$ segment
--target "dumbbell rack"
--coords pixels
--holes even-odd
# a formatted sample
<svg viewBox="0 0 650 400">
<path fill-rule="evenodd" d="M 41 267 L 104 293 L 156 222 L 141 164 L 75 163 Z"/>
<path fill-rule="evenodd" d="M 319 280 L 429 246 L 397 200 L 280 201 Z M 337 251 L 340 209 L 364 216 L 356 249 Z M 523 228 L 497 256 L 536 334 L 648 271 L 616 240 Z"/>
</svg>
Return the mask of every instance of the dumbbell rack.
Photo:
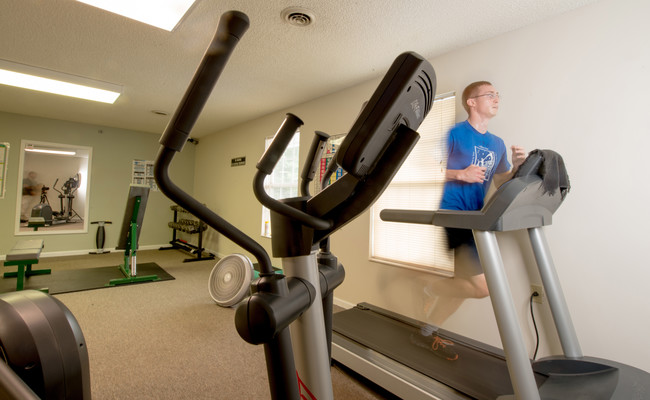
<svg viewBox="0 0 650 400">
<path fill-rule="evenodd" d="M 184 262 L 189 262 L 205 260 L 212 260 L 216 257 L 209 252 L 205 252 L 203 246 L 203 232 L 207 229 L 207 225 L 201 221 L 195 219 L 183 218 L 179 219 L 179 214 L 190 213 L 178 205 L 169 206 L 174 213 L 173 221 L 167 224 L 173 231 L 173 236 L 170 242 L 171 247 L 161 247 L 160 250 L 166 250 L 175 249 L 187 252 L 197 257 L 185 259 Z M 198 245 L 194 245 L 177 237 L 177 230 L 189 234 L 198 234 Z"/>
</svg>

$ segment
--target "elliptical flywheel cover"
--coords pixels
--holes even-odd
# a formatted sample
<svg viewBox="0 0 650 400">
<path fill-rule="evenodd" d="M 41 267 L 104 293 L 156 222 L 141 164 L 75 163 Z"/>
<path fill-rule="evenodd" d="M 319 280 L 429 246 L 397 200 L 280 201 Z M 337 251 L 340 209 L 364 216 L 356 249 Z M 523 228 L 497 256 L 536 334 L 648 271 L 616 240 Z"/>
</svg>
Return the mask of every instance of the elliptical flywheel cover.
<svg viewBox="0 0 650 400">
<path fill-rule="evenodd" d="M 6 363 L 15 373 L 39 397 L 45 399 L 91 399 L 90 384 L 89 359 L 84 337 L 78 322 L 70 311 L 62 302 L 50 295 L 34 290 L 27 290 L 0 294 L 0 362 Z"/>
<path fill-rule="evenodd" d="M 219 306 L 226 307 L 230 307 L 235 305 L 244 299 L 250 292 L 250 286 L 253 275 L 253 264 L 249 258 L 241 254 L 231 254 L 221 259 L 214 267 L 209 278 L 208 287 L 211 297 Z"/>
</svg>

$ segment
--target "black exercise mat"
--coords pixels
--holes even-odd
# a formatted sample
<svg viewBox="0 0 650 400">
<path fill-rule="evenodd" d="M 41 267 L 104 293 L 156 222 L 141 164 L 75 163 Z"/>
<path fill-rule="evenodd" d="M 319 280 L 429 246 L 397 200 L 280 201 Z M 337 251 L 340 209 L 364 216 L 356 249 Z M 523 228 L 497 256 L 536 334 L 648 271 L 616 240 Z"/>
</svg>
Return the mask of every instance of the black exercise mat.
<svg viewBox="0 0 650 400">
<path fill-rule="evenodd" d="M 107 287 L 107 285 L 111 279 L 118 279 L 125 278 L 118 266 L 109 266 L 107 267 L 101 267 L 84 269 L 64 270 L 57 271 L 56 269 L 52 269 L 52 273 L 45 275 L 35 275 L 25 279 L 24 284 L 24 289 L 37 289 L 48 288 L 50 294 L 57 294 L 96 289 Z M 176 279 L 160 267 L 155 263 L 143 263 L 137 265 L 137 272 L 138 276 L 152 275 L 157 275 L 159 280 L 154 282 Z M 7 278 L 3 277 L 0 281 L 0 293 L 12 292 L 16 290 L 16 278 Z M 34 265 L 33 268 L 38 269 L 39 265 Z M 132 285 L 137 283 L 127 284 Z"/>
</svg>

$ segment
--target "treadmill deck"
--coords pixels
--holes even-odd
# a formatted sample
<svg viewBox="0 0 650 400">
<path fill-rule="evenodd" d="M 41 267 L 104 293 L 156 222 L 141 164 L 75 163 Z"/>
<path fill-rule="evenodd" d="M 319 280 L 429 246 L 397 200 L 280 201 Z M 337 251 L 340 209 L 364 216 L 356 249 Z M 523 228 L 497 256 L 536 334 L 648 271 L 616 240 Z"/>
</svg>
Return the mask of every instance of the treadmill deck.
<svg viewBox="0 0 650 400">
<path fill-rule="evenodd" d="M 441 338 L 453 341 L 455 351 L 459 356 L 457 360 L 451 361 L 437 355 L 429 348 L 420 332 L 421 322 L 410 319 L 366 303 L 361 303 L 356 307 L 333 314 L 333 329 L 335 334 L 376 352 L 423 375 L 450 387 L 472 398 L 481 399 L 492 399 L 513 393 L 504 354 L 501 350 L 440 329 L 438 334 Z M 538 375 L 538 384 L 544 381 L 545 377 Z"/>
</svg>

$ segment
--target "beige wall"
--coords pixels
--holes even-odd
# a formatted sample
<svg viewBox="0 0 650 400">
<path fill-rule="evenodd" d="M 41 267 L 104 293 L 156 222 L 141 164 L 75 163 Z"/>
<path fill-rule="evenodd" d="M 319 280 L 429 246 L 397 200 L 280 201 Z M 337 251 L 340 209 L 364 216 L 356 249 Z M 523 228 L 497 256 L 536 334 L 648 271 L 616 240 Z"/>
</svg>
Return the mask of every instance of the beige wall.
<svg viewBox="0 0 650 400">
<path fill-rule="evenodd" d="M 644 181 L 645 155 L 650 145 L 650 136 L 645 119 L 647 112 L 647 90 L 650 86 L 650 48 L 642 42 L 650 33 L 645 17 L 650 14 L 650 2 L 629 0 L 621 1 L 606 0 L 546 21 L 431 59 L 438 76 L 438 93 L 461 91 L 466 84 L 477 79 L 490 79 L 503 95 L 500 114 L 493 122 L 490 130 L 503 137 L 507 144 L 520 144 L 529 149 L 550 147 L 563 155 L 571 176 L 572 190 L 546 233 L 583 348 L 587 354 L 626 362 L 650 371 L 650 348 L 642 344 L 649 335 L 647 286 L 650 276 L 645 248 L 649 245 L 646 229 L 650 224 Z M 374 90 L 377 80 L 246 123 L 202 139 L 196 153 L 195 192 L 199 198 L 270 250 L 270 241 L 260 237 L 261 206 L 253 197 L 251 188 L 255 165 L 263 150 L 264 137 L 275 133 L 286 110 L 305 120 L 301 138 L 301 156 L 305 155 L 315 128 L 335 135 L 348 130 L 362 103 Z M 415 315 L 420 299 L 420 284 L 432 276 L 368 261 L 369 215 L 365 213 L 332 237 L 332 248 L 346 268 L 346 281 L 335 293 L 340 304 L 365 301 L 409 315 Z M 530 282 L 539 283 L 525 235 L 514 233 L 499 235 L 517 307 L 531 352 L 534 345 L 527 309 Z M 499 347 L 500 343 L 489 300 L 468 300 L 444 327 Z M 242 250 L 213 232 L 207 246 L 223 255 Z M 540 355 L 560 351 L 556 335 L 543 327 Z M 247 166 L 230 168 L 230 158 L 247 156 Z M 547 307 L 538 307 L 542 324 L 551 324 Z M 457 119 L 465 118 L 458 104 Z M 409 50 L 419 51 L 415 41 Z"/>
<path fill-rule="evenodd" d="M 45 239 L 44 255 L 78 254 L 94 250 L 97 225 L 89 225 L 88 233 L 28 236 L 14 236 L 14 216 L 15 218 L 21 139 L 93 147 L 89 197 L 89 221 L 110 220 L 114 223 L 106 227 L 105 248 L 110 249 L 116 245 L 124 214 L 131 176 L 131 164 L 133 159 L 153 160 L 159 147 L 159 135 L 55 120 L 4 113 L 0 113 L 0 142 L 10 142 L 9 165 L 5 198 L 0 200 L 0 214 L 2 218 L 0 225 L 0 255 L 6 254 L 18 239 L 33 237 Z M 172 203 L 161 193 L 152 191 L 149 197 L 139 244 L 141 248 L 157 247 L 170 241 L 172 234 L 166 223 L 174 217 L 169 207 Z M 171 176 L 185 190 L 192 192 L 193 183 L 195 146 L 188 144 L 180 155 L 176 157 L 170 169 Z M 58 211 L 58 200 L 52 191 L 49 196 L 54 209 Z"/>
</svg>

